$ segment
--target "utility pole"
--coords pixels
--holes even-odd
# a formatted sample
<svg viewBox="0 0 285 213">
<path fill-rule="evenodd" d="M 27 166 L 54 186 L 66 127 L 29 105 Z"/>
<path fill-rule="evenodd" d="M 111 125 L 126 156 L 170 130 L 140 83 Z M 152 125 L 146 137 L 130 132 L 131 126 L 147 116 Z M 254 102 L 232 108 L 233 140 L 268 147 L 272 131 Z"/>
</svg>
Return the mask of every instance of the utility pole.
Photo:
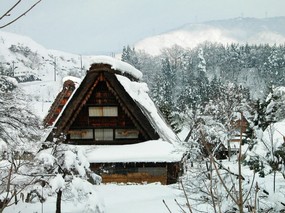
<svg viewBox="0 0 285 213">
<path fill-rule="evenodd" d="M 80 53 L 80 73 L 81 71 L 80 75 L 82 78 L 83 74 L 83 65 L 82 60 L 82 56 Z"/>
<path fill-rule="evenodd" d="M 56 81 L 56 73 L 57 75 L 56 71 L 57 73 L 56 60 L 56 56 L 54 59 L 53 65 L 54 63 L 54 81 Z"/>
<path fill-rule="evenodd" d="M 12 77 L 16 76 L 15 75 L 15 61 L 12 61 Z"/>
</svg>

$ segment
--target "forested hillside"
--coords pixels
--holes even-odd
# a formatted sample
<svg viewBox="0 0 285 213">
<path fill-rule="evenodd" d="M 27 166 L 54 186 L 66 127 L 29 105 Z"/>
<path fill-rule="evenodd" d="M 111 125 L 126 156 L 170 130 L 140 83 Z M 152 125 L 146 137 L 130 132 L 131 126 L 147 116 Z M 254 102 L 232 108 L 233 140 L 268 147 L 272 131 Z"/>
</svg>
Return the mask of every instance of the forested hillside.
<svg viewBox="0 0 285 213">
<path fill-rule="evenodd" d="M 210 102 L 214 102 L 221 99 L 224 96 L 237 95 L 237 93 L 241 93 L 245 99 L 253 101 L 258 99 L 263 100 L 268 93 L 271 87 L 283 86 L 285 82 L 285 45 L 275 45 L 271 46 L 266 44 L 260 45 L 247 45 L 234 44 L 224 45 L 216 43 L 204 43 L 193 49 L 186 49 L 179 46 L 175 46 L 169 49 L 164 49 L 161 55 L 157 56 L 152 56 L 140 51 L 128 47 L 124 47 L 122 55 L 122 60 L 130 63 L 139 69 L 144 73 L 145 80 L 149 85 L 151 92 L 150 92 L 156 103 L 164 110 L 175 111 L 179 113 L 183 112 L 187 108 L 192 108 L 203 107 Z M 231 94 L 232 89 L 236 91 Z"/>
</svg>

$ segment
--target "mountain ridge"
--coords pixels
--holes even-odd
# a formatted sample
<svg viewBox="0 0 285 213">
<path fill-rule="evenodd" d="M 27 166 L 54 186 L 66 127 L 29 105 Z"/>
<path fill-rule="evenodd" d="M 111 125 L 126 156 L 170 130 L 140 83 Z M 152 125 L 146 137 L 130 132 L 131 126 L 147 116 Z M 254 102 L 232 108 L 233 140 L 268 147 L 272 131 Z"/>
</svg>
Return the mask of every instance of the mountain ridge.
<svg viewBox="0 0 285 213">
<path fill-rule="evenodd" d="M 180 27 L 161 34 L 149 37 L 139 41 L 134 45 L 137 50 L 141 50 L 152 55 L 159 55 L 164 48 L 170 48 L 176 44 L 185 48 L 193 48 L 202 43 L 207 41 L 226 45 L 230 43 L 255 44 L 267 43 L 271 45 L 276 44 L 281 44 L 285 43 L 285 30 L 283 26 L 285 26 L 285 17 L 281 16 L 280 17 L 262 18 L 264 19 L 252 18 L 237 18 L 204 22 L 200 23 L 192 23 L 183 25 Z"/>
</svg>

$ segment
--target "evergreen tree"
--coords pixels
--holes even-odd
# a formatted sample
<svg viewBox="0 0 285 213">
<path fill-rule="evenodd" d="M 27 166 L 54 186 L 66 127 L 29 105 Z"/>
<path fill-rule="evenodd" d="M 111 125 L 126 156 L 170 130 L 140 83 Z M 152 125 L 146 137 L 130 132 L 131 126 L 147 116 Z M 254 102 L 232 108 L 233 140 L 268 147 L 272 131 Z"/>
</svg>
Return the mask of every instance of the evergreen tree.
<svg viewBox="0 0 285 213">
<path fill-rule="evenodd" d="M 132 48 L 128 45 L 127 47 L 123 47 L 122 56 L 121 55 L 121 60 L 128 63 L 132 65 L 138 69 L 140 69 L 139 61 L 137 55 L 136 50 L 135 52 L 135 48 Z"/>
</svg>

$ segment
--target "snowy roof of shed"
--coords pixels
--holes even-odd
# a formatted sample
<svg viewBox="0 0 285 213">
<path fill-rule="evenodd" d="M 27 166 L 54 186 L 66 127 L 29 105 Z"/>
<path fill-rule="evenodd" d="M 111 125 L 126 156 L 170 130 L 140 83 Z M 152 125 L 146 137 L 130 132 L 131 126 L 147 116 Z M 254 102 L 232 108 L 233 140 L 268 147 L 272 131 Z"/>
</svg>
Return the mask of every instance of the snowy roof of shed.
<svg viewBox="0 0 285 213">
<path fill-rule="evenodd" d="M 177 147 L 170 143 L 160 140 L 156 140 L 154 141 L 148 141 L 141 143 L 134 144 L 128 145 L 106 145 L 88 146 L 84 146 L 85 152 L 88 159 L 90 163 L 110 163 L 123 162 L 127 163 L 134 162 L 176 162 L 181 161 L 184 153 L 183 149 L 177 149 Z"/>
</svg>

